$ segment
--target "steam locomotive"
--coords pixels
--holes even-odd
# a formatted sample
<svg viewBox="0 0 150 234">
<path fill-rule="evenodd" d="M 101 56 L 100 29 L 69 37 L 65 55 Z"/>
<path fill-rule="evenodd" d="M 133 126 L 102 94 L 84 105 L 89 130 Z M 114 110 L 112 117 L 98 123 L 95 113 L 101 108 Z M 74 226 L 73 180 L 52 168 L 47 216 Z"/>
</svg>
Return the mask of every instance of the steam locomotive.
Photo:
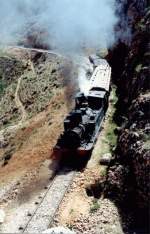
<svg viewBox="0 0 150 234">
<path fill-rule="evenodd" d="M 74 151 L 80 155 L 84 155 L 91 152 L 97 139 L 104 117 L 108 107 L 108 102 L 110 91 L 111 68 L 107 62 L 107 61 L 103 59 L 92 57 L 89 57 L 90 61 L 93 65 L 93 69 L 94 71 L 89 81 L 89 88 L 88 95 L 85 96 L 82 92 L 78 93 L 75 98 L 75 107 L 69 114 L 64 121 L 64 132 L 60 137 L 54 149 L 55 152 L 61 152 L 65 153 L 70 152 L 70 153 Z"/>
</svg>

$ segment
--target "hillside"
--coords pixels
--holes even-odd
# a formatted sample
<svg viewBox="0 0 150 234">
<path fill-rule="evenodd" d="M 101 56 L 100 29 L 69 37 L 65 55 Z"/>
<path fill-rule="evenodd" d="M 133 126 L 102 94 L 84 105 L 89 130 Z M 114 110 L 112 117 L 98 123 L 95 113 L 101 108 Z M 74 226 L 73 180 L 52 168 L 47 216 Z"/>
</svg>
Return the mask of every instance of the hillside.
<svg viewBox="0 0 150 234">
<path fill-rule="evenodd" d="M 57 55 L 32 51 L 28 51 L 17 49 L 7 49 L 0 52 L 0 85 L 1 89 L 0 98 L 0 165 L 1 189 L 0 195 L 1 205 L 5 199 L 5 206 L 12 197 L 13 198 L 17 196 L 18 187 L 22 187 L 31 179 L 33 175 L 36 176 L 36 172 L 44 160 L 51 158 L 52 150 L 62 129 L 64 117 L 70 108 L 75 86 L 71 80 L 75 75 L 73 64 L 66 59 Z"/>
</svg>

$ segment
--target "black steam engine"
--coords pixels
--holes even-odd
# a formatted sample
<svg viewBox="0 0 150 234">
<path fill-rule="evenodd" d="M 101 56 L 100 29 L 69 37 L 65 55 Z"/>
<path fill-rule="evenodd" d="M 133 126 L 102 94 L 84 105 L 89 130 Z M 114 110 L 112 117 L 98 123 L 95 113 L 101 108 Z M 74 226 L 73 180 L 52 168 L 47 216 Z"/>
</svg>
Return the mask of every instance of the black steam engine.
<svg viewBox="0 0 150 234">
<path fill-rule="evenodd" d="M 96 141 L 100 128 L 108 106 L 108 102 L 110 85 L 111 69 L 109 65 L 106 60 L 99 59 L 99 65 L 95 68 L 92 76 L 89 82 L 89 90 L 86 96 L 82 93 L 77 94 L 75 101 L 75 108 L 69 114 L 64 121 L 64 132 L 60 137 L 53 151 L 65 152 L 63 153 L 68 152 L 75 151 L 80 154 L 86 154 L 92 150 Z M 96 59 L 96 63 L 98 62 Z"/>
</svg>

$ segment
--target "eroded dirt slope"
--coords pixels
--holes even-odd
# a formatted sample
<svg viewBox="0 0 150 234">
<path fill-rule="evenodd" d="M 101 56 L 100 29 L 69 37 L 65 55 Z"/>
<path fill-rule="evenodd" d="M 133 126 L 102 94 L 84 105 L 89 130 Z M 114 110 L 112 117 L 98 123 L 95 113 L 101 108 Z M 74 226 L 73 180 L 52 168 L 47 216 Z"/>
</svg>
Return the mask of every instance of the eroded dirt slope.
<svg viewBox="0 0 150 234">
<path fill-rule="evenodd" d="M 71 107 L 72 101 L 72 97 L 75 85 L 71 80 L 75 75 L 75 70 L 72 63 L 65 58 L 57 55 L 32 51 L 27 51 L 19 49 L 11 49 L 0 52 L 0 138 L 0 203 L 1 207 L 6 207 L 9 201 L 9 203 L 18 196 L 22 188 L 35 178 L 42 163 L 47 159 L 51 158 L 53 146 L 55 145 L 56 141 L 62 130 L 64 117 Z"/>
</svg>

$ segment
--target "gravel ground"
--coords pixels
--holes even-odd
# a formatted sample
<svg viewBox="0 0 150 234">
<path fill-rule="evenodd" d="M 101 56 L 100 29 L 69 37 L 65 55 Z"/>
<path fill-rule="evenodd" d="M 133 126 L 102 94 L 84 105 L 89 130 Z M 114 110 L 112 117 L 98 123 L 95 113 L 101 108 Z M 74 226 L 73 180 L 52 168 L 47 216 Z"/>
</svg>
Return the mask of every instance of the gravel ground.
<svg viewBox="0 0 150 234">
<path fill-rule="evenodd" d="M 85 216 L 81 215 L 78 219 L 74 221 L 74 225 L 72 226 L 74 230 L 75 231 L 79 234 L 83 233 L 86 234 L 122 234 L 124 233 L 120 224 L 120 219 L 117 208 L 116 207 L 112 202 L 106 199 L 103 199 L 98 201 L 98 203 L 100 207 L 96 212 L 92 214 L 90 213 L 89 215 Z"/>
<path fill-rule="evenodd" d="M 51 160 L 46 160 L 41 166 L 38 171 L 37 171 L 33 173 L 29 173 L 27 177 L 23 178 L 24 180 L 22 184 L 15 182 L 15 181 L 10 184 L 7 188 L 1 189 L 0 197 L 2 204 L 0 207 L 3 208 L 6 214 L 6 218 L 4 223 L 0 226 L 0 233 L 21 233 L 31 218 L 32 215 L 34 214 L 42 200 L 42 199 L 47 191 L 48 185 L 51 184 L 51 179 L 53 178 L 53 174 L 56 169 L 57 169 L 57 165 L 53 164 L 53 166 L 50 170 L 49 166 L 51 162 Z M 32 176 L 32 184 L 30 180 Z M 6 204 L 6 207 L 3 205 Z M 14 216 L 15 218 L 15 223 L 14 220 Z"/>
<path fill-rule="evenodd" d="M 89 175 L 91 174 L 91 182 L 92 178 L 96 178 L 96 172 L 95 175 L 93 174 L 88 171 L 77 175 L 68 193 L 65 197 L 55 218 L 52 226 L 64 226 L 68 227 L 74 231 L 78 234 L 84 233 L 85 234 L 124 234 L 122 227 L 121 218 L 118 209 L 114 203 L 110 200 L 101 198 L 96 200 L 92 197 L 88 197 L 85 191 L 85 186 L 89 180 Z M 93 201 L 96 201 L 96 209 L 92 212 Z M 85 175 L 86 172 L 86 176 Z"/>
</svg>

